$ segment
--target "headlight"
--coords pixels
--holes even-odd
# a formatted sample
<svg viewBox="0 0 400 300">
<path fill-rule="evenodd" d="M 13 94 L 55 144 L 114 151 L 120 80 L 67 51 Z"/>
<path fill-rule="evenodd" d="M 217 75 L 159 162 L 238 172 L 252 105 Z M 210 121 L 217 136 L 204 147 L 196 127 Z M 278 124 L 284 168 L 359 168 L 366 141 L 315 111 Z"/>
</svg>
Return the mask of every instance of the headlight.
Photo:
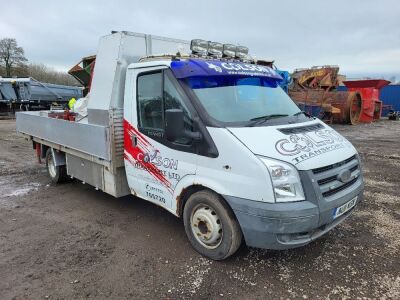
<svg viewBox="0 0 400 300">
<path fill-rule="evenodd" d="M 265 164 L 271 176 L 276 202 L 286 202 L 301 201 L 305 200 L 305 198 L 303 190 L 298 172 L 295 167 L 289 164 L 282 161 L 272 159 L 263 157 L 259 157 L 261 161 Z"/>
</svg>

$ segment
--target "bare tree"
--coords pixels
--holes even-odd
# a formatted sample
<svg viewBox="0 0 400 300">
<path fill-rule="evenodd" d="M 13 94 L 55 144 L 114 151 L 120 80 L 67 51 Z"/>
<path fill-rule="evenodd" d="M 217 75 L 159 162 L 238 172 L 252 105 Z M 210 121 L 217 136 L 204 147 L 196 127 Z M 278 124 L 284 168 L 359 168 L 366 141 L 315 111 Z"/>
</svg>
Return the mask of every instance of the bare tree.
<svg viewBox="0 0 400 300">
<path fill-rule="evenodd" d="M 4 76 L 9 77 L 13 76 L 24 77 L 32 77 L 39 81 L 49 83 L 67 85 L 73 85 L 78 86 L 79 84 L 72 76 L 65 72 L 56 71 L 56 70 L 43 64 L 26 64 L 27 60 L 24 55 L 24 51 L 22 47 L 18 47 L 16 39 L 12 38 L 4 38 L 0 40 L 0 76 Z"/>
<path fill-rule="evenodd" d="M 29 64 L 27 70 L 26 75 L 24 76 L 32 77 L 37 80 L 43 82 L 57 84 L 74 86 L 78 86 L 80 85 L 77 80 L 67 73 L 54 70 L 54 69 L 43 64 Z"/>
<path fill-rule="evenodd" d="M 24 55 L 24 51 L 22 47 L 18 47 L 16 39 L 10 38 L 4 38 L 0 40 L 0 63 L 5 69 L 6 76 L 9 77 L 12 75 L 11 72 L 13 67 L 24 65 L 27 60 Z"/>
</svg>

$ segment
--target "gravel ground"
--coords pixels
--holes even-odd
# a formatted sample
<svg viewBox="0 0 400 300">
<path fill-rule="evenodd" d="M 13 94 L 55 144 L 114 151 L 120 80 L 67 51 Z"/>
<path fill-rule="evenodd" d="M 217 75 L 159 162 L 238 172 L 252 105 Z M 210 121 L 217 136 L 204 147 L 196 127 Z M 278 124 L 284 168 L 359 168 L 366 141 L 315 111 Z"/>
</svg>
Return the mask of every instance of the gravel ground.
<svg viewBox="0 0 400 300">
<path fill-rule="evenodd" d="M 378 123 L 354 126 L 334 126 L 354 143 L 362 156 L 366 187 L 364 200 L 348 220 L 317 241 L 305 247 L 286 251 L 265 251 L 243 247 L 236 256 L 222 262 L 214 262 L 199 256 L 188 244 L 181 221 L 162 209 L 132 196 L 116 199 L 77 181 L 55 186 L 50 183 L 43 165 L 38 165 L 31 144 L 16 134 L 14 120 L 0 120 L 0 299 L 146 298 L 151 299 L 178 299 L 182 298 L 205 299 L 285 299 L 289 298 L 360 299 L 375 298 L 400 299 L 400 196 L 398 189 L 400 182 L 400 122 L 382 121 Z"/>
</svg>

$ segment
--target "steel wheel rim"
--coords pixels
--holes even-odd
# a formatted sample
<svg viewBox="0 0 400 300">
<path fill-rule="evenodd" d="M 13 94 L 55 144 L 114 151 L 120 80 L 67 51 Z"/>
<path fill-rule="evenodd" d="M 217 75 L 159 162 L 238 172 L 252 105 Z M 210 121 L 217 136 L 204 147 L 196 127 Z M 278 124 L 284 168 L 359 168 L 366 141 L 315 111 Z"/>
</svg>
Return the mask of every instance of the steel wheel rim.
<svg viewBox="0 0 400 300">
<path fill-rule="evenodd" d="M 223 235 L 222 223 L 219 217 L 213 208 L 204 204 L 196 206 L 191 215 L 190 222 L 191 229 L 194 236 L 199 243 L 203 246 L 209 249 L 215 249 L 221 244 Z"/>
<path fill-rule="evenodd" d="M 49 158 L 48 163 L 48 167 L 49 173 L 52 178 L 55 178 L 56 176 L 56 165 L 55 167 L 54 161 L 52 155 Z"/>
</svg>

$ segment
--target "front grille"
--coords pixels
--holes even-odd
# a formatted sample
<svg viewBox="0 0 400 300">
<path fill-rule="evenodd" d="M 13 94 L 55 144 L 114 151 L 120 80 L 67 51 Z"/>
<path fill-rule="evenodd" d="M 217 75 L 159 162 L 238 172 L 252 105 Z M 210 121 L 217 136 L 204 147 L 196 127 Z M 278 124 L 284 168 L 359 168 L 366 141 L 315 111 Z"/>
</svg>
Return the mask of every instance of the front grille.
<svg viewBox="0 0 400 300">
<path fill-rule="evenodd" d="M 325 197 L 328 197 L 333 195 L 343 190 L 352 185 L 356 182 L 358 178 L 355 178 L 350 181 L 336 188 L 323 193 L 321 194 Z"/>
<path fill-rule="evenodd" d="M 335 181 L 337 179 L 337 175 L 333 175 L 335 176 L 331 176 L 323 179 L 318 180 L 318 184 L 321 185 L 326 184 L 330 182 Z"/>
<path fill-rule="evenodd" d="M 355 166 L 351 168 L 350 169 L 351 172 L 353 172 L 358 169 L 358 165 Z"/>
<path fill-rule="evenodd" d="M 337 168 L 350 162 L 355 159 L 356 159 L 356 155 L 353 156 L 341 162 L 336 163 L 334 164 L 319 168 L 313 169 L 313 173 L 316 174 L 317 174 L 330 170 Z"/>
<path fill-rule="evenodd" d="M 321 193 L 323 197 L 329 197 L 353 185 L 357 181 L 359 174 L 360 176 L 359 162 L 356 155 L 340 162 L 330 165 L 314 169 L 312 171 L 317 182 L 320 188 Z M 347 182 L 342 182 L 337 176 L 344 170 L 349 170 L 351 174 L 351 180 Z"/>
</svg>

